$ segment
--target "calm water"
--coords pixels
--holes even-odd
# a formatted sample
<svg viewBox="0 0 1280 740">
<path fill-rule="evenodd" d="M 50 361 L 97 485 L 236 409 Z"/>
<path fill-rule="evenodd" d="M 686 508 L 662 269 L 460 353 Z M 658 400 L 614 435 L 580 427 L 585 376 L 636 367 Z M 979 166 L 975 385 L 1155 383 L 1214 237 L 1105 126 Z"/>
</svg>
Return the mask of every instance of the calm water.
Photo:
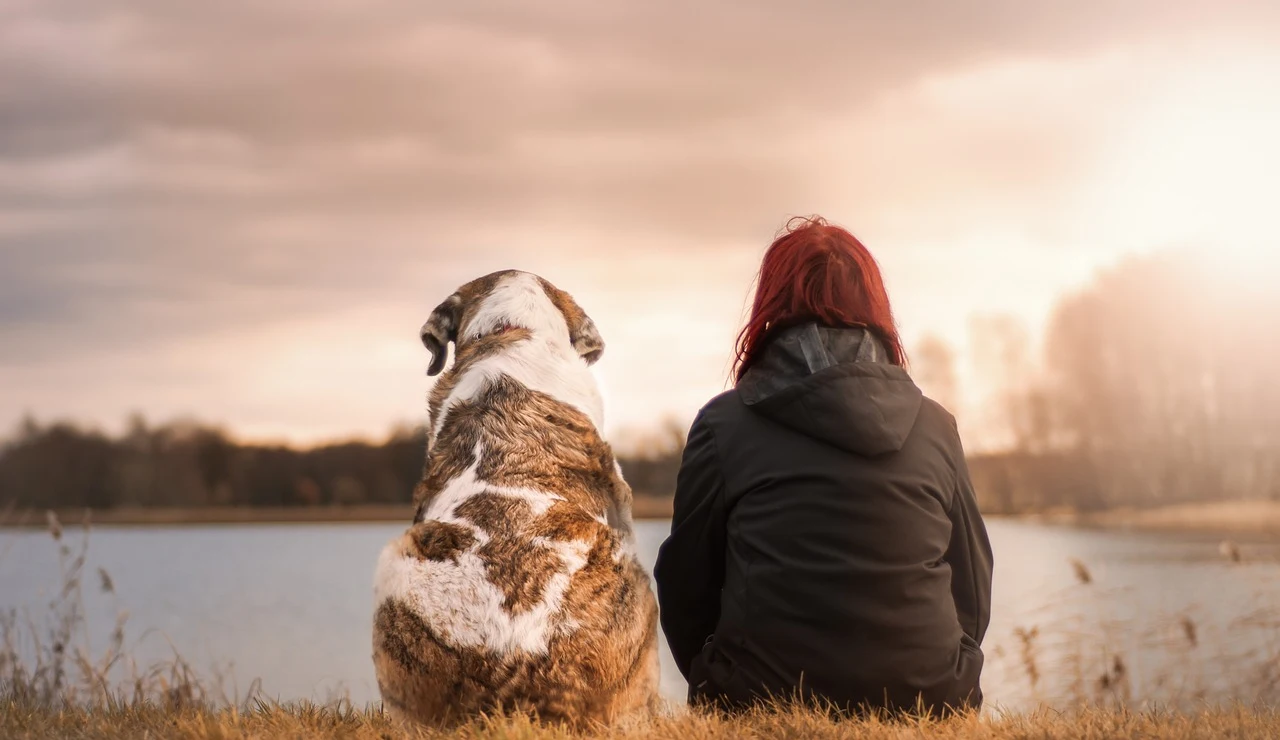
<svg viewBox="0 0 1280 740">
<path fill-rule="evenodd" d="M 1280 653 L 1280 543 L 1243 544 L 1244 564 L 1232 564 L 1220 554 L 1218 538 L 1086 531 L 996 520 L 989 523 L 997 561 L 992 624 L 985 644 L 989 657 L 984 683 L 990 704 L 1019 709 L 1038 703 L 1063 704 L 1083 694 L 1104 692 L 1103 673 L 1122 674 L 1119 690 L 1139 699 L 1249 698 L 1260 680 L 1251 672 L 1269 670 Z M 128 636 L 139 663 L 171 656 L 174 648 L 197 669 L 229 672 L 242 690 L 256 677 L 271 697 L 325 699 L 346 696 L 360 704 L 378 697 L 370 662 L 371 572 L 378 551 L 401 525 L 325 525 L 96 528 L 91 535 L 85 592 L 94 648 L 100 651 L 120 609 L 129 611 Z M 37 623 L 59 588 L 57 548 L 45 532 L 0 530 L 0 609 L 28 610 Z M 668 527 L 666 522 L 639 522 L 640 548 L 650 566 Z M 664 694 L 682 699 L 685 686 L 664 648 Z M 99 593 L 96 568 L 108 570 L 117 588 L 115 598 Z M 1088 569 L 1091 583 L 1081 584 L 1073 559 Z M 79 533 L 68 530 L 73 545 Z"/>
</svg>

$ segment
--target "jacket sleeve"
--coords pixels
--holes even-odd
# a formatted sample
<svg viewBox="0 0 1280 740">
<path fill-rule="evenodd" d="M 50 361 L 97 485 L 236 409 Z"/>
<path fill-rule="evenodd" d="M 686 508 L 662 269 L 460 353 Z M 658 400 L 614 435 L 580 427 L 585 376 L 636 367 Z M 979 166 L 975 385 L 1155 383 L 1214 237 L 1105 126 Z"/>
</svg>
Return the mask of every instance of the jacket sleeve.
<svg viewBox="0 0 1280 740">
<path fill-rule="evenodd" d="M 952 591 L 961 629 L 980 646 L 990 623 L 993 556 L 985 525 L 981 516 L 967 466 L 962 452 L 958 464 L 955 496 L 951 507 L 952 535 L 946 558 L 952 569 Z"/>
<path fill-rule="evenodd" d="M 692 660 L 698 655 L 708 636 L 714 632 L 719 618 L 720 594 L 724 578 L 726 517 L 723 475 L 717 455 L 713 431 L 700 414 L 690 430 L 677 480 L 671 533 L 660 549 L 654 572 L 660 606 L 661 623 L 678 668 L 687 680 Z"/>
</svg>

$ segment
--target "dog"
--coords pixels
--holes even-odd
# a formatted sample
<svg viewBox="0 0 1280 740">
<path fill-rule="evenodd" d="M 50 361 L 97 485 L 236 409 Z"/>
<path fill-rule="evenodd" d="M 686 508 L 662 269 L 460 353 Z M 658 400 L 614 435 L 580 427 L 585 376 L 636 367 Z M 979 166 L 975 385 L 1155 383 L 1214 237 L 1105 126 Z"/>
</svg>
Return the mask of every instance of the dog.
<svg viewBox="0 0 1280 740">
<path fill-rule="evenodd" d="M 431 355 L 428 375 L 443 371 L 450 342 L 455 346 L 455 362 L 430 391 L 427 459 L 422 480 L 414 491 L 415 514 L 411 528 L 385 546 L 376 565 L 373 659 L 384 708 L 396 718 L 426 725 L 450 725 L 484 713 L 524 713 L 578 727 L 611 723 L 655 709 L 658 686 L 657 605 L 646 571 L 637 559 L 631 516 L 631 492 L 608 444 L 601 438 L 602 400 L 590 368 L 601 357 L 605 345 L 592 321 L 569 295 L 533 273 L 506 270 L 469 282 L 439 305 L 422 328 L 421 339 Z"/>
</svg>

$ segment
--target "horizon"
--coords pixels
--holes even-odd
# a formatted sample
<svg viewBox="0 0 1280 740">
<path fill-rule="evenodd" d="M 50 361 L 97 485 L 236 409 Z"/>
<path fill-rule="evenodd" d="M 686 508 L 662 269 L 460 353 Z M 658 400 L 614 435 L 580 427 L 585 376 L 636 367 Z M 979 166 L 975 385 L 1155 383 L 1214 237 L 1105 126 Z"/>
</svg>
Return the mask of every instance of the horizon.
<svg viewBox="0 0 1280 740">
<path fill-rule="evenodd" d="M 987 414 L 995 387 L 973 347 L 978 323 L 1003 316 L 1025 332 L 1028 357 L 1038 362 L 1045 324 L 1058 302 L 1126 258 L 1188 248 L 1235 266 L 1249 281 L 1277 266 L 1269 195 L 1280 190 L 1280 103 L 1280 7 L 1197 2 L 1028 6 L 998 2 L 936 6 L 930 15 L 895 5 L 812 4 L 825 16 L 717 1 L 671 24 L 676 5 L 623 9 L 581 3 L 400 9 L 380 2 L 360 7 L 295 2 L 181 8 L 141 0 L 110 11 L 70 0 L 0 7 L 0 50 L 17 86 L 0 104 L 0 426 L 6 435 L 25 417 L 64 419 L 118 433 L 135 411 L 155 422 L 187 417 L 224 428 L 239 440 L 283 440 L 296 447 L 354 438 L 381 440 L 394 425 L 422 423 L 429 383 L 417 330 L 436 303 L 470 278 L 509 266 L 536 272 L 573 295 L 599 326 L 608 347 L 597 369 L 606 401 L 606 438 L 642 434 L 670 418 L 687 424 L 701 405 L 726 387 L 732 348 L 762 251 L 790 216 L 819 214 L 857 234 L 880 262 L 909 356 L 928 337 L 941 338 L 956 354 L 956 413 L 975 450 L 998 447 L 1003 433 Z"/>
</svg>

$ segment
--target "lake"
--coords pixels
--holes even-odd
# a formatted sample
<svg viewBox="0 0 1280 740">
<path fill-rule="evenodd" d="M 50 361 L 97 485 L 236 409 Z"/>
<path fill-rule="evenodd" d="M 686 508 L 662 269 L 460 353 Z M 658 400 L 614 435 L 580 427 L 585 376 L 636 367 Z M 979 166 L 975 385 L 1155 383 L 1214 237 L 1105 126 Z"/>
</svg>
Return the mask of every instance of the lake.
<svg viewBox="0 0 1280 740">
<path fill-rule="evenodd" d="M 996 561 L 992 624 L 985 643 L 988 659 L 983 681 L 989 705 L 1021 710 L 1040 704 L 1063 706 L 1084 699 L 1177 702 L 1251 700 L 1280 684 L 1280 542 L 1242 543 L 1243 562 L 1235 563 L 1219 552 L 1219 537 L 1094 531 L 993 519 L 989 525 Z M 256 678 L 271 698 L 325 700 L 346 696 L 358 704 L 377 700 L 370 657 L 371 577 L 375 559 L 383 544 L 404 529 L 395 523 L 255 526 L 96 527 L 90 536 L 85 595 L 92 649 L 103 650 L 119 609 L 129 612 L 127 632 L 135 659 L 142 664 L 171 657 L 174 649 L 199 671 L 220 670 L 242 691 Z M 38 625 L 60 587 L 57 548 L 46 531 L 0 530 L 0 609 L 28 611 Z M 669 525 L 659 521 L 637 522 L 640 551 L 650 567 Z M 664 647 L 663 694 L 682 701 L 685 687 Z M 115 596 L 101 592 L 96 569 L 102 567 L 114 580 Z M 70 526 L 64 539 L 74 546 L 81 534 Z"/>
</svg>

